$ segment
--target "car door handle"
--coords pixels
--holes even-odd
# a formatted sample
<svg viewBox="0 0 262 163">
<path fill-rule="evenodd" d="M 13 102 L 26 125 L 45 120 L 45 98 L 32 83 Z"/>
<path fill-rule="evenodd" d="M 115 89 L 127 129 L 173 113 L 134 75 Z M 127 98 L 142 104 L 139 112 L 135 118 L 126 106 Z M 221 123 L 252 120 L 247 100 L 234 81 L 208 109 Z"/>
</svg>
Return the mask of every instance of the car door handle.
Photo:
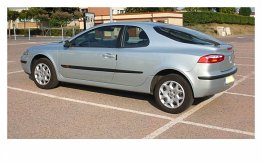
<svg viewBox="0 0 262 163">
<path fill-rule="evenodd" d="M 109 58 L 116 58 L 116 55 L 114 54 L 108 53 L 106 53 L 101 56 L 104 56 L 102 57 L 106 59 Z"/>
</svg>

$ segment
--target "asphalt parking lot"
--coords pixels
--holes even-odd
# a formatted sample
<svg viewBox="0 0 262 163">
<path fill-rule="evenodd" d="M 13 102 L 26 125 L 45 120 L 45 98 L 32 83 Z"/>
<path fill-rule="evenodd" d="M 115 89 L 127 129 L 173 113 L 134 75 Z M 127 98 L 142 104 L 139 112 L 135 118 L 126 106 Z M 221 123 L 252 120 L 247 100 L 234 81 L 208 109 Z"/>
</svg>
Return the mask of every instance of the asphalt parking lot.
<svg viewBox="0 0 262 163">
<path fill-rule="evenodd" d="M 39 39 L 34 39 L 30 40 L 22 39 L 8 41 L 8 118 L 8 139 L 19 138 L 120 138 L 159 138 L 164 139 L 185 138 L 224 139 L 222 138 L 237 139 L 251 139 L 255 138 L 255 63 L 254 36 L 232 36 L 225 38 L 220 38 L 232 44 L 235 50 L 235 60 L 238 70 L 234 86 L 229 90 L 208 98 L 197 99 L 189 109 L 182 113 L 174 115 L 162 112 L 156 108 L 153 98 L 149 95 L 94 87 L 73 84 L 63 83 L 57 88 L 50 90 L 42 90 L 36 87 L 35 85 L 22 70 L 20 63 L 20 56 L 26 48 L 35 45 L 42 44 L 51 40 Z"/>
</svg>

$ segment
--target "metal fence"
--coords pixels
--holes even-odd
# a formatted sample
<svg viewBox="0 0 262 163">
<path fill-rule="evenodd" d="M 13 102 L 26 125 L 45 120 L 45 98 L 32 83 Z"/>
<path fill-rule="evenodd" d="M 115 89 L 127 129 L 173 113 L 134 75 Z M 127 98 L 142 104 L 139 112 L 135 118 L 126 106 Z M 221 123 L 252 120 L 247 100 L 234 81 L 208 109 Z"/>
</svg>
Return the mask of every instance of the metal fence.
<svg viewBox="0 0 262 163">
<path fill-rule="evenodd" d="M 64 28 L 45 28 L 37 29 L 35 28 L 19 29 L 14 28 L 8 31 L 8 39 L 19 40 L 33 40 L 37 39 L 54 40 L 62 40 L 62 41 L 69 38 L 82 31 L 81 29 L 73 27 L 72 28 L 66 27 L 62 27 Z M 19 31 L 22 31 L 20 34 Z"/>
</svg>

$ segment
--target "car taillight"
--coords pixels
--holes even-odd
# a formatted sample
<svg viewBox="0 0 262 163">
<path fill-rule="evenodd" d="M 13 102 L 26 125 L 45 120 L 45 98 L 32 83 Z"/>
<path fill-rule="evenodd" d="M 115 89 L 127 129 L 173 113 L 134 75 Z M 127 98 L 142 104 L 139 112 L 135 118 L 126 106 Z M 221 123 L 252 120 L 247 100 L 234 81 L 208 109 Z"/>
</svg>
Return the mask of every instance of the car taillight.
<svg viewBox="0 0 262 163">
<path fill-rule="evenodd" d="M 202 56 L 198 61 L 198 63 L 216 63 L 220 62 L 224 60 L 224 55 L 216 54 L 210 54 L 208 55 Z"/>
<path fill-rule="evenodd" d="M 233 49 L 233 47 L 231 47 L 227 48 L 228 51 L 232 51 Z"/>
</svg>

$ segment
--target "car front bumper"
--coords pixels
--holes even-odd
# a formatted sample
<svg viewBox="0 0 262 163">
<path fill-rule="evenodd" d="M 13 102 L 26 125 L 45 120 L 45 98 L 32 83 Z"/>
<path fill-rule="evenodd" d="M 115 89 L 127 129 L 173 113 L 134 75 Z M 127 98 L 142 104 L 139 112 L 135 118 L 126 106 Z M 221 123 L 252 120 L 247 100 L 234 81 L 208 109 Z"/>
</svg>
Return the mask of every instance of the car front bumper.
<svg viewBox="0 0 262 163">
<path fill-rule="evenodd" d="M 31 64 L 29 56 L 25 55 L 22 55 L 20 60 L 22 69 L 23 69 L 25 73 L 30 74 L 31 74 L 30 64 L 31 66 Z"/>
</svg>

